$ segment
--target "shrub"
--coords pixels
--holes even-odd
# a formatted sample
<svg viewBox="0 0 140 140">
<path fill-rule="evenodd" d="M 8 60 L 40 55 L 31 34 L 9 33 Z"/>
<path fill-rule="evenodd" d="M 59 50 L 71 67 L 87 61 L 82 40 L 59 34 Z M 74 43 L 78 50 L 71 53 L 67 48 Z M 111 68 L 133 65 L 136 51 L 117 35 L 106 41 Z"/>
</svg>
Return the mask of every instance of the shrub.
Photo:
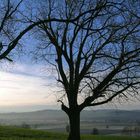
<svg viewBox="0 0 140 140">
<path fill-rule="evenodd" d="M 97 128 L 93 128 L 92 133 L 94 135 L 98 135 L 99 134 L 99 130 Z"/>
</svg>

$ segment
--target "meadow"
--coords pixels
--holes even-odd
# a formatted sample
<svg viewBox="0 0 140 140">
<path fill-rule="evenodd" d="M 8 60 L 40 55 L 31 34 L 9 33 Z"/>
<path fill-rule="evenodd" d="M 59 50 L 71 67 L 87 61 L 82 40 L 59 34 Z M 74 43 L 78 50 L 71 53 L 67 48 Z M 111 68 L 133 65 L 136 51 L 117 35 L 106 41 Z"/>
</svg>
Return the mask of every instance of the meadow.
<svg viewBox="0 0 140 140">
<path fill-rule="evenodd" d="M 0 140 L 66 140 L 68 135 L 69 134 L 63 133 L 54 132 L 50 132 L 43 130 L 36 130 L 21 128 L 14 127 L 8 126 L 0 126 Z M 136 137 L 117 136 L 109 136 L 93 135 L 83 135 L 81 136 L 82 140 L 139 140 L 140 138 Z"/>
</svg>

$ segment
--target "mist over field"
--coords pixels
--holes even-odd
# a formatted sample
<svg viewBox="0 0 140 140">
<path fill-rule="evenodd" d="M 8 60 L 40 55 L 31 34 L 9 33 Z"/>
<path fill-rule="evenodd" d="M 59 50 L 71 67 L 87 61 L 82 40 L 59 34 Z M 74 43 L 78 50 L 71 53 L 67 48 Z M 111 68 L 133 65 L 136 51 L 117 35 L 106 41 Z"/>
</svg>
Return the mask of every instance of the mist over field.
<svg viewBox="0 0 140 140">
<path fill-rule="evenodd" d="M 81 112 L 81 133 L 87 134 L 91 134 L 93 129 L 93 128 L 97 128 L 100 134 L 111 134 L 120 135 L 125 127 L 134 127 L 140 125 L 140 111 L 138 110 L 129 111 L 123 110 L 92 110 L 90 111 L 86 110 Z M 66 115 L 63 111 L 59 110 L 43 110 L 39 111 L 30 112 L 18 113 L 1 113 L 0 116 L 0 125 L 9 125 L 21 127 L 26 125 L 34 129 L 40 129 L 52 131 L 61 132 L 66 132 L 66 127 L 68 124 L 68 119 Z"/>
</svg>

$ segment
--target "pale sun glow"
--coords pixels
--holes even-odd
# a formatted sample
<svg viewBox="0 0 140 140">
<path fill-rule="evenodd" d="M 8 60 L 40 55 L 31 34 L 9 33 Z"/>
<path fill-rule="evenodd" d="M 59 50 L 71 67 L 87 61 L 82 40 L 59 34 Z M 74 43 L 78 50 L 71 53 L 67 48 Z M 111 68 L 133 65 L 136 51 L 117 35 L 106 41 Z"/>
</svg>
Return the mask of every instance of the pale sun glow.
<svg viewBox="0 0 140 140">
<path fill-rule="evenodd" d="M 56 101 L 55 97 L 52 93 L 54 92 L 53 89 L 45 85 L 50 85 L 47 83 L 49 83 L 48 79 L 42 78 L 43 77 L 29 75 L 16 73 L 10 72 L 0 71 L 0 106 L 6 106 L 31 105 L 46 105 L 46 104 L 50 105 L 55 103 Z M 19 71 L 19 66 L 16 70 L 18 69 Z M 22 70 L 24 70 L 23 67 Z M 21 71 L 21 68 L 20 69 Z"/>
</svg>

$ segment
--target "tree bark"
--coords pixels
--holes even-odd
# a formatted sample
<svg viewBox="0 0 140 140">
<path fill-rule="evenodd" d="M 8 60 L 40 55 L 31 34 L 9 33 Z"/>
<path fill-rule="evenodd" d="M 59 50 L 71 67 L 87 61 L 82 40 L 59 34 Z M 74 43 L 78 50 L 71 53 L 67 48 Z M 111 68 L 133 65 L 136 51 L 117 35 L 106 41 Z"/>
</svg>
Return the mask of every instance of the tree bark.
<svg viewBox="0 0 140 140">
<path fill-rule="evenodd" d="M 70 130 L 68 140 L 80 140 L 80 111 L 75 109 L 71 111 L 70 111 L 68 115 L 69 116 L 69 120 Z"/>
</svg>

